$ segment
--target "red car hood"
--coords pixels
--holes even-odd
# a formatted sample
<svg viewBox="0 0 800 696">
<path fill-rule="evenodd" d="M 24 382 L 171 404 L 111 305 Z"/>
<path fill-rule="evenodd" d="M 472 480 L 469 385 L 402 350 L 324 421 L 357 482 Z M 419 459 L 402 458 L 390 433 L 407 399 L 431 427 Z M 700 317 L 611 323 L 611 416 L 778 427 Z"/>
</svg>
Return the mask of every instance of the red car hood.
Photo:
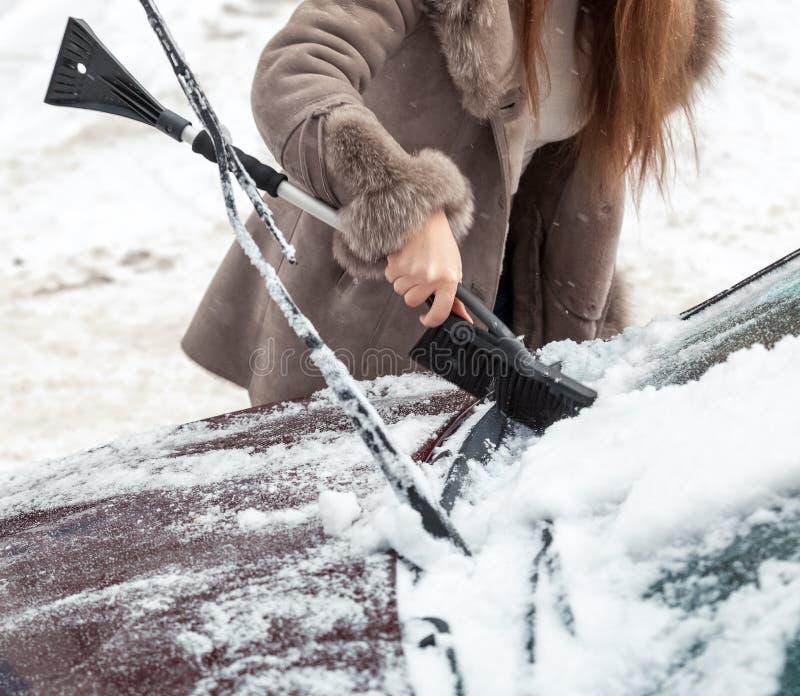
<svg viewBox="0 0 800 696">
<path fill-rule="evenodd" d="M 0 690 L 11 694 L 248 692 L 290 694 L 386 692 L 405 693 L 408 689 L 395 602 L 394 559 L 389 553 L 355 554 L 347 541 L 325 535 L 315 507 L 321 489 L 352 491 L 362 500 L 385 485 L 378 470 L 334 404 L 320 397 L 313 401 L 256 408 L 150 435 L 134 437 L 65 459 L 42 464 L 10 478 L 0 498 Z M 377 409 L 392 426 L 402 444 L 426 457 L 437 437 L 472 403 L 470 398 L 434 380 L 415 376 L 397 396 L 374 399 Z"/>
</svg>

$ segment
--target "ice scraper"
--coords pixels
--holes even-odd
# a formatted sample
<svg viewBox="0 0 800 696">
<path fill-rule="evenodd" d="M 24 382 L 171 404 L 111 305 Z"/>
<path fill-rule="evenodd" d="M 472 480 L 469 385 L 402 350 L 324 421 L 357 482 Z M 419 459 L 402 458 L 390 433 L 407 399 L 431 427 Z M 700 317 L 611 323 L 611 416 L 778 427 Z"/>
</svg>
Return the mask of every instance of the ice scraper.
<svg viewBox="0 0 800 696">
<path fill-rule="evenodd" d="M 546 365 L 537 359 L 501 320 L 464 286 L 458 285 L 457 296 L 471 313 L 485 325 L 485 329 L 477 327 L 453 314 L 438 328 L 427 330 L 410 354 L 414 360 L 478 398 L 493 395 L 498 407 L 503 414 L 540 432 L 559 419 L 571 416 L 594 402 L 596 394 L 593 390 L 563 374 L 559 365 Z M 215 145 L 208 131 L 195 129 L 188 120 L 161 105 L 124 67 L 99 40 L 86 22 L 70 17 L 45 99 L 47 104 L 80 108 L 122 116 L 152 126 L 177 141 L 189 144 L 193 151 L 216 163 Z M 280 197 L 336 229 L 341 229 L 341 221 L 337 211 L 289 182 L 287 176 L 237 149 L 238 157 L 259 188 L 273 197 Z"/>
</svg>

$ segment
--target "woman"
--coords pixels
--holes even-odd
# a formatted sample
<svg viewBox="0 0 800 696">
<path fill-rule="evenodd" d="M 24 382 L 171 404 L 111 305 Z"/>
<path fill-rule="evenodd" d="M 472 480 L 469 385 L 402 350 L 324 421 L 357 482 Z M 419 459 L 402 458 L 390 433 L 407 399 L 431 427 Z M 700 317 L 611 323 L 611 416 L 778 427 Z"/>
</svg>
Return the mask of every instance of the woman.
<svg viewBox="0 0 800 696">
<path fill-rule="evenodd" d="M 298 250 L 298 266 L 285 264 L 257 221 L 248 224 L 300 306 L 359 379 L 411 369 L 407 354 L 422 332 L 417 307 L 434 294 L 434 305 L 421 316 L 422 325 L 434 326 L 448 317 L 459 280 L 507 319 L 532 349 L 557 338 L 588 339 L 612 334 L 625 324 L 614 272 L 626 178 L 638 187 L 649 172 L 662 179 L 670 155 L 667 116 L 676 109 L 690 110 L 695 85 L 710 72 L 716 51 L 719 17 L 715 0 L 316 0 L 305 0 L 264 50 L 254 78 L 252 101 L 256 123 L 272 154 L 297 184 L 341 210 L 349 232 L 338 233 L 281 201 L 270 201 L 279 225 Z M 248 389 L 254 404 L 309 395 L 324 384 L 237 245 L 232 246 L 184 338 L 184 348 L 198 363 Z"/>
</svg>

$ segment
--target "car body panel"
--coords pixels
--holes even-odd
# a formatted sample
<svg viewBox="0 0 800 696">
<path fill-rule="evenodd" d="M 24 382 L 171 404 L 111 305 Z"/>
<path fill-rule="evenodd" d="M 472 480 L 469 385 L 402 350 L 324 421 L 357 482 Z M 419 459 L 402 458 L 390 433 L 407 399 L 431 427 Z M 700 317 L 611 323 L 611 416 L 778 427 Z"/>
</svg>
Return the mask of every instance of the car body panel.
<svg viewBox="0 0 800 696">
<path fill-rule="evenodd" d="M 211 457 L 246 456 L 262 461 L 253 472 L 239 477 L 233 471 L 208 484 L 149 488 L 9 515 L 0 522 L 0 691 L 5 694 L 109 693 L 328 693 L 332 683 L 338 693 L 406 693 L 407 688 L 395 601 L 395 560 L 391 553 L 355 554 L 347 542 L 324 534 L 319 517 L 311 512 L 321 489 L 334 488 L 367 494 L 385 485 L 365 449 L 327 467 L 318 454 L 350 427 L 335 405 L 311 403 L 246 410 L 166 433 L 145 446 L 139 441 L 127 447 L 113 444 L 67 460 L 34 483 L 33 489 L 56 485 L 47 477 L 74 471 L 100 472 L 104 461 L 116 471 L 138 466 L 145 455 L 151 470 L 176 471 Z M 432 380 L 429 394 L 375 400 L 376 406 L 389 423 L 428 416 L 437 427 L 422 443 L 422 452 L 473 399 Z M 50 499 L 72 495 L 56 487 Z M 303 450 L 303 440 L 316 440 L 314 448 Z M 351 436 L 349 448 L 360 448 Z"/>
</svg>

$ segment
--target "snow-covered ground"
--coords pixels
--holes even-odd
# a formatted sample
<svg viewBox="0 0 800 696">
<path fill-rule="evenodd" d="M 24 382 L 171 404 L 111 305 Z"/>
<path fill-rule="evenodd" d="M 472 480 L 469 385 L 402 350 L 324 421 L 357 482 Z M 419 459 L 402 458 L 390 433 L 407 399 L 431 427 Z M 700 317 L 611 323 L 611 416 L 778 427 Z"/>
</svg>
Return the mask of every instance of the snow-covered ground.
<svg viewBox="0 0 800 696">
<path fill-rule="evenodd" d="M 55 109 L 41 104 L 67 14 L 83 17 L 158 99 L 179 111 L 187 112 L 175 81 L 137 2 L 4 0 L 0 9 L 0 75 L 6 87 L 0 114 L 0 325 L 2 329 L 0 381 L 0 468 L 64 454 L 128 433 L 185 421 L 248 406 L 246 394 L 204 373 L 183 356 L 177 342 L 231 237 L 220 203 L 214 171 L 142 126 L 95 114 Z M 632 209 L 626 221 L 622 262 L 637 285 L 638 319 L 679 311 L 800 245 L 800 196 L 796 182 L 800 164 L 800 146 L 792 127 L 800 107 L 800 50 L 794 38 L 800 7 L 784 3 L 755 4 L 737 0 L 728 3 L 731 15 L 730 51 L 723 61 L 723 76 L 697 109 L 701 156 L 699 177 L 688 145 L 683 150 L 670 208 L 649 191 L 638 218 Z M 249 81 L 260 49 L 297 3 L 290 0 L 197 0 L 191 3 L 161 0 L 163 12 L 239 145 L 267 159 L 249 115 Z"/>
<path fill-rule="evenodd" d="M 126 434 L 250 406 L 246 393 L 204 372 L 183 355 L 178 343 L 205 288 L 232 239 L 214 169 L 195 160 L 191 153 L 140 125 L 98 114 L 51 108 L 41 103 L 68 15 L 86 19 L 101 39 L 160 101 L 183 113 L 191 113 L 137 1 L 82 0 L 35 3 L 19 1 L 0 5 L 0 70 L 8 87 L 2 108 L 0 190 L 2 262 L 0 313 L 2 332 L 0 465 L 59 455 Z M 167 1 L 160 6 L 239 144 L 266 159 L 267 154 L 249 115 L 249 84 L 260 50 L 295 5 L 291 2 L 240 0 L 225 3 L 209 0 L 189 3 Z"/>
</svg>

